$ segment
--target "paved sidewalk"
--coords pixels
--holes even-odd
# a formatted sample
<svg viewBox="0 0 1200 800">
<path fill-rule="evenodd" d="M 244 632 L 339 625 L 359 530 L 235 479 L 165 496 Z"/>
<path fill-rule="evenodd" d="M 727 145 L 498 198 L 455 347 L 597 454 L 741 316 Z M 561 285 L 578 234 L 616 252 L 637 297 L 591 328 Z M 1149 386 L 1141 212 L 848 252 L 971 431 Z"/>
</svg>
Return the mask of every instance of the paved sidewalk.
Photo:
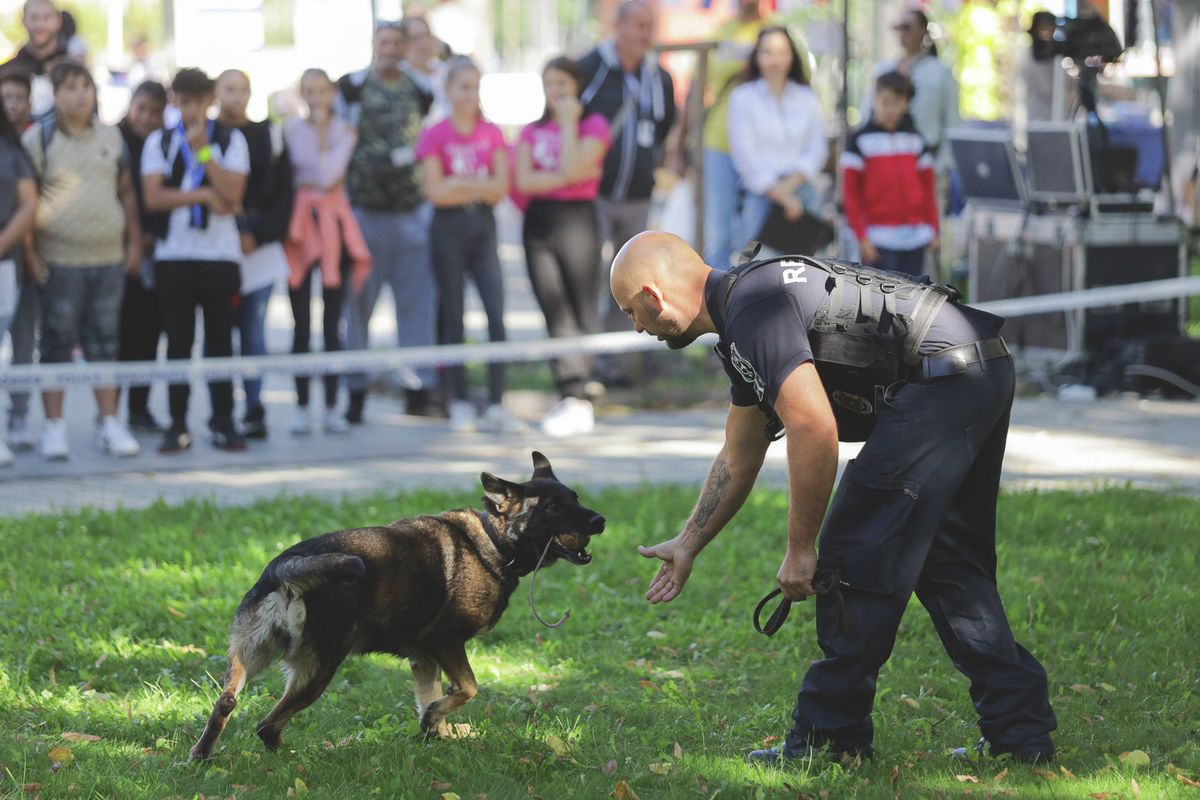
<svg viewBox="0 0 1200 800">
<path fill-rule="evenodd" d="M 575 485 L 591 486 L 669 482 L 699 485 L 722 442 L 724 413 L 719 409 L 619 412 L 599 416 L 594 433 L 565 440 L 549 439 L 536 430 L 514 435 L 450 432 L 445 421 L 405 416 L 397 402 L 382 397 L 368 404 L 368 424 L 343 435 L 317 433 L 303 438 L 286 433 L 292 393 L 268 382 L 268 419 L 275 423 L 271 439 L 237 455 L 216 451 L 200 435 L 192 452 L 167 457 L 156 453 L 156 437 L 142 437 L 144 455 L 120 461 L 100 453 L 89 437 L 85 396 L 78 401 L 85 407 L 71 428 L 72 456 L 68 462 L 47 463 L 34 453 L 19 454 L 16 466 L 0 470 L 0 516 L 85 507 L 142 507 L 160 499 L 173 503 L 204 496 L 226 504 L 240 504 L 285 493 L 311 493 L 327 496 L 428 487 L 471 489 L 478 486 L 478 474 L 485 470 L 516 479 L 530 473 L 530 450 L 540 449 L 550 457 L 560 475 Z M 1114 482 L 1200 493 L 1200 403 L 1118 400 L 1081 405 L 1041 398 L 1017 400 L 1003 475 L 1009 487 L 1090 488 Z M 772 444 L 760 484 L 781 486 L 786 483 L 784 442 Z M 509 402 L 524 417 L 535 421 L 551 399 L 537 393 L 513 392 Z M 858 445 L 842 445 L 842 464 L 857 452 Z M 193 392 L 201 402 L 206 392 Z"/>
</svg>

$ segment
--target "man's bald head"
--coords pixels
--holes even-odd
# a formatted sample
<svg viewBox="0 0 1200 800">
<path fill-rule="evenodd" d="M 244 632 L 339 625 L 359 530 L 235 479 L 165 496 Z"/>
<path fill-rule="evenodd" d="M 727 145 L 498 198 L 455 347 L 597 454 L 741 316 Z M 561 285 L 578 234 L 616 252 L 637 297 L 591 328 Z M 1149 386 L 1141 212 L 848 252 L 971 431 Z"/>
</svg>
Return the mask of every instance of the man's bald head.
<svg viewBox="0 0 1200 800">
<path fill-rule="evenodd" d="M 697 325 L 704 327 L 708 317 L 704 307 L 704 285 L 710 270 L 699 255 L 684 241 L 675 235 L 659 231 L 647 231 L 637 235 L 624 245 L 613 261 L 610 277 L 611 291 L 621 310 L 632 318 L 636 327 L 658 337 L 673 347 L 684 346 L 698 335 Z"/>
<path fill-rule="evenodd" d="M 707 273 L 707 268 L 700 256 L 682 239 L 672 234 L 660 231 L 646 231 L 636 235 L 623 246 L 613 261 L 610 278 L 610 285 L 615 299 L 621 304 L 649 282 L 668 287 L 682 281 L 689 282 L 699 273 Z"/>
</svg>

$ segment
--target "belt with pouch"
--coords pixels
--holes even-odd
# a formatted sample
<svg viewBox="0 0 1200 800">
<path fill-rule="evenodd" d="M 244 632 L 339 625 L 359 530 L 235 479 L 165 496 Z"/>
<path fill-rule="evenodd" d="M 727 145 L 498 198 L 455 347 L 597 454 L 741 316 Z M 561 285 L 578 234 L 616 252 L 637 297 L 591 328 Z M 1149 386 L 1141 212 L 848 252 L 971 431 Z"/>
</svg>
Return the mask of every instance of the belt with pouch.
<svg viewBox="0 0 1200 800">
<path fill-rule="evenodd" d="M 1007 356 L 1009 351 L 1003 338 L 997 337 L 990 339 L 946 348 L 924 356 L 912 370 L 910 382 L 921 382 L 964 373 L 971 364 L 980 363 Z"/>
</svg>

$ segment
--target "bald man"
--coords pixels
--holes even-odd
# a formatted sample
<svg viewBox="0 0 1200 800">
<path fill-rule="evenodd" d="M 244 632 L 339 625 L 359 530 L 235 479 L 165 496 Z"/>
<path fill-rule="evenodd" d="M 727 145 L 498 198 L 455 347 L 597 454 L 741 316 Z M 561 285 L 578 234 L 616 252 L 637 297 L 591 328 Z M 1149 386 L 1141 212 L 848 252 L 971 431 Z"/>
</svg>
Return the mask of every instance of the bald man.
<svg viewBox="0 0 1200 800">
<path fill-rule="evenodd" d="M 902 614 L 914 590 L 928 612 L 956 668 L 968 676 L 983 738 L 976 747 L 1030 762 L 1053 759 L 1055 718 L 1049 704 L 1046 672 L 1013 638 L 996 586 L 995 509 L 1014 386 L 1013 363 L 998 333 L 1004 320 L 961 304 L 952 289 L 837 261 L 788 256 L 745 263 L 727 272 L 713 270 L 682 239 L 650 230 L 635 237 L 618 253 L 611 270 L 612 294 L 635 328 L 678 350 L 705 333 L 715 333 L 732 389 L 724 445 L 714 461 L 693 512 L 676 537 L 639 552 L 662 563 L 645 596 L 653 604 L 678 597 L 700 552 L 739 510 L 752 488 L 771 440 L 786 433 L 790 483 L 786 551 L 775 579 L 788 602 L 814 595 L 814 576 L 826 591 L 816 598 L 817 633 L 826 658 L 808 669 L 792 715 L 793 725 L 782 746 L 749 753 L 752 761 L 776 765 L 826 748 L 831 756 L 873 754 L 871 713 L 878 671 L 890 655 Z M 837 470 L 839 440 L 866 442 L 850 464 L 826 513 Z"/>
</svg>

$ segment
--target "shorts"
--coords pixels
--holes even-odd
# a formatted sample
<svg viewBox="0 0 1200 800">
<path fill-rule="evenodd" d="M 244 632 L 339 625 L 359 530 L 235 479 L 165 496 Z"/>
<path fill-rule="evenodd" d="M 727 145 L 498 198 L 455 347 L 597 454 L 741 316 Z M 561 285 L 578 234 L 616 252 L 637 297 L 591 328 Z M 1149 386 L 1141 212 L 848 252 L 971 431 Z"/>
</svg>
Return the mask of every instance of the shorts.
<svg viewBox="0 0 1200 800">
<path fill-rule="evenodd" d="M 42 295 L 42 326 L 40 360 L 44 363 L 70 362 L 75 345 L 81 345 L 85 359 L 94 362 L 115 361 L 118 355 L 120 312 L 126 278 L 121 264 L 94 267 L 67 267 L 50 265 L 48 280 Z"/>
</svg>

